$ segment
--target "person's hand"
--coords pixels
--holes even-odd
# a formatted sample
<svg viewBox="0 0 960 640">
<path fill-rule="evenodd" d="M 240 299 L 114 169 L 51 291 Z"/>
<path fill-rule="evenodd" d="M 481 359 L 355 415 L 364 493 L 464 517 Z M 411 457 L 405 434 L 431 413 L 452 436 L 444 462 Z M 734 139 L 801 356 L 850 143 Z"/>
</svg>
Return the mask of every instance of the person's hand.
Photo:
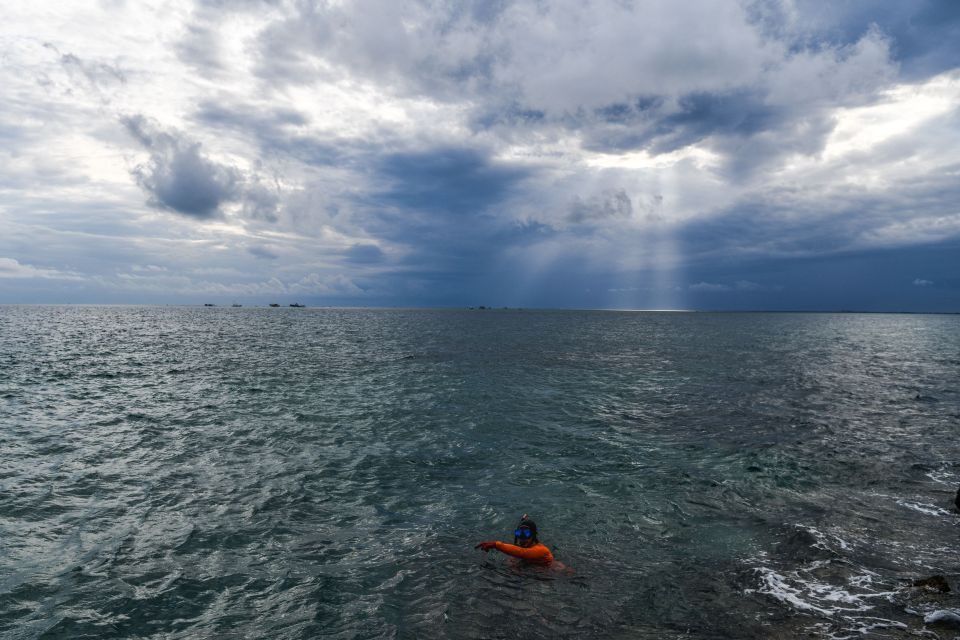
<svg viewBox="0 0 960 640">
<path fill-rule="evenodd" d="M 485 552 L 487 552 L 492 549 L 496 548 L 496 541 L 489 541 L 487 542 L 482 542 L 475 546 L 475 549 L 479 549 Z"/>
</svg>

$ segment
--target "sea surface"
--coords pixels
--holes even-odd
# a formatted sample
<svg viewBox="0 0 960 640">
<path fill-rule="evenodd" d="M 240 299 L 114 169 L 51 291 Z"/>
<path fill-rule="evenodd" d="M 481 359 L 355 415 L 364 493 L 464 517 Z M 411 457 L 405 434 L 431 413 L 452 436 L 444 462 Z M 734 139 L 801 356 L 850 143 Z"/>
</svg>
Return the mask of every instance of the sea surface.
<svg viewBox="0 0 960 640">
<path fill-rule="evenodd" d="M 0 306 L 0 638 L 62 638 L 951 638 L 960 632 L 923 617 L 960 608 L 960 516 L 952 505 L 960 480 L 960 315 L 585 312 L 516 310 L 390 310 L 190 307 Z M 502 554 L 474 550 L 480 540 L 507 540 L 523 512 L 530 514 L 560 564 L 547 568 L 521 567 Z M 952 592 L 912 586 L 914 579 L 945 575 Z"/>
</svg>

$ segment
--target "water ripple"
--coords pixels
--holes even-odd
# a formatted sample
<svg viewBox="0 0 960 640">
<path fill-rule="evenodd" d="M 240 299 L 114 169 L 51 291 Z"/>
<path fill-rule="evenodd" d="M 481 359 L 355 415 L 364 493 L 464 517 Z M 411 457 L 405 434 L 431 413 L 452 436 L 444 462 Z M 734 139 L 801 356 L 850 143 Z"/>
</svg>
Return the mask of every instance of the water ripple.
<svg viewBox="0 0 960 640">
<path fill-rule="evenodd" d="M 677 314 L 106 307 L 0 307 L 0 634 L 5 637 L 308 638 L 638 638 L 897 637 L 924 632 L 924 617 L 958 606 L 957 514 L 951 505 L 959 478 L 960 318 L 952 316 Z M 533 513 L 561 566 L 533 568 L 472 549 L 478 540 L 508 537 L 520 513 Z M 944 574 L 955 591 L 943 594 L 913 587 L 913 579 Z"/>
</svg>

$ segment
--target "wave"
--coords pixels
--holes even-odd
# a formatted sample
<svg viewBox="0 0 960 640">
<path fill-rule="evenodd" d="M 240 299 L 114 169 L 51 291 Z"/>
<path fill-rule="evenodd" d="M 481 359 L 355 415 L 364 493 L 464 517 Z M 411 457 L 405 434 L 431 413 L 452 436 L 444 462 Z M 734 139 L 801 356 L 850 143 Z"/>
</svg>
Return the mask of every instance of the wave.
<svg viewBox="0 0 960 640">
<path fill-rule="evenodd" d="M 870 588 L 878 575 L 867 570 L 849 577 L 846 585 L 839 586 L 815 578 L 811 572 L 830 564 L 831 560 L 819 560 L 803 568 L 781 573 L 767 565 L 754 568 L 761 578 L 759 588 L 746 591 L 767 595 L 798 610 L 831 617 L 869 611 L 874 608 L 873 599 L 880 598 L 890 601 L 897 591 L 874 591 Z"/>
<path fill-rule="evenodd" d="M 897 499 L 896 503 L 901 506 L 914 510 L 927 515 L 936 516 L 954 516 L 955 514 L 948 510 L 927 503 L 913 502 L 902 499 Z"/>
</svg>

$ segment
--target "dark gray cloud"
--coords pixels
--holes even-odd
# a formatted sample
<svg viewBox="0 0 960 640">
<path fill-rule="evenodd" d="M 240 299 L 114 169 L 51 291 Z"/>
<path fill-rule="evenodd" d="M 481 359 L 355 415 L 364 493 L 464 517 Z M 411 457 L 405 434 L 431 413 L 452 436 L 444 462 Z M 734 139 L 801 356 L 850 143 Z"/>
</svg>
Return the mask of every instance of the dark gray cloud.
<svg viewBox="0 0 960 640">
<path fill-rule="evenodd" d="M 842 45 L 856 42 L 870 28 L 879 28 L 892 42 L 891 52 L 907 78 L 919 79 L 960 66 L 960 49 L 956 46 L 960 38 L 960 4 L 951 0 L 916 0 L 912 2 L 888 2 L 884 0 L 861 0 L 857 2 L 839 2 L 825 3 L 814 0 L 797 0 L 795 17 L 801 29 L 794 37 L 807 41 L 833 43 Z M 772 1 L 757 4 L 773 5 L 778 3 Z"/>
<path fill-rule="evenodd" d="M 372 244 L 362 244 L 358 243 L 353 245 L 345 252 L 345 256 L 348 261 L 355 264 L 377 264 L 383 262 L 385 255 L 381 249 L 377 246 Z"/>
<path fill-rule="evenodd" d="M 302 132 L 310 123 L 309 118 L 301 112 L 287 106 L 263 107 L 241 101 L 230 103 L 224 99 L 216 102 L 208 101 L 202 103 L 193 115 L 194 120 L 203 127 L 241 135 L 256 142 L 260 153 L 265 156 L 283 155 L 313 166 L 327 166 L 346 162 L 350 154 L 372 146 L 364 141 L 337 139 L 329 140 L 317 135 Z"/>
<path fill-rule="evenodd" d="M 592 114 L 581 114 L 580 118 L 566 120 L 570 125 L 581 128 L 585 134 L 584 147 L 597 151 L 612 152 L 647 149 L 656 154 L 671 152 L 697 143 L 712 137 L 746 139 L 760 133 L 787 128 L 799 114 L 795 110 L 769 103 L 763 90 L 743 88 L 720 92 L 697 92 L 680 96 L 675 103 L 667 104 L 663 97 L 644 97 L 628 103 L 616 103 L 599 108 Z M 817 143 L 822 144 L 822 135 Z"/>
<path fill-rule="evenodd" d="M 444 147 L 420 151 L 390 153 L 374 160 L 374 185 L 373 202 L 380 205 L 418 212 L 438 213 L 455 215 L 478 214 L 505 200 L 523 180 L 532 174 L 532 169 L 495 161 L 486 152 L 464 147 Z"/>
<path fill-rule="evenodd" d="M 398 259 L 391 261 L 396 291 L 404 291 L 417 282 L 425 301 L 434 305 L 445 298 L 457 303 L 482 304 L 471 297 L 470 290 L 487 286 L 491 274 L 503 260 L 504 251 L 527 244 L 532 236 L 542 232 L 509 221 L 498 214 L 518 193 L 523 183 L 537 174 L 535 169 L 498 161 L 485 150 L 470 148 L 442 146 L 391 153 L 370 159 L 369 165 L 375 170 L 368 175 L 369 192 L 359 196 L 355 205 L 363 207 L 369 214 L 364 221 L 365 232 L 397 248 Z M 356 265 L 383 263 L 386 258 L 377 247 L 361 242 L 347 250 L 346 258 Z"/>
<path fill-rule="evenodd" d="M 957 236 L 960 229 L 960 216 L 950 212 L 954 202 L 960 201 L 960 183 L 956 180 L 960 167 L 956 165 L 919 180 L 914 178 L 892 183 L 882 192 L 867 188 L 850 186 L 815 195 L 788 186 L 768 190 L 752 198 L 746 198 L 729 209 L 712 212 L 709 218 L 684 226 L 677 237 L 682 252 L 691 264 L 710 263 L 718 259 L 730 261 L 747 260 L 760 256 L 770 259 L 815 258 L 835 254 L 854 254 L 886 246 L 917 246 L 944 241 Z M 911 217 L 904 219 L 904 211 L 909 211 Z"/>
<path fill-rule="evenodd" d="M 477 109 L 470 117 L 470 127 L 475 132 L 489 130 L 499 130 L 506 132 L 516 128 L 539 128 L 548 124 L 546 111 L 540 109 L 526 108 L 514 102 L 505 106 L 496 103 L 485 105 Z"/>
<path fill-rule="evenodd" d="M 665 116 L 658 122 L 656 131 L 652 140 L 655 151 L 669 151 L 690 145 L 710 136 L 717 135 L 749 137 L 760 132 L 781 127 L 786 115 L 783 108 L 767 104 L 762 94 L 747 89 L 721 93 L 696 93 L 683 96 L 678 100 L 678 110 Z"/>
<path fill-rule="evenodd" d="M 199 105 L 194 117 L 199 121 L 212 126 L 218 126 L 230 129 L 255 133 L 262 130 L 273 132 L 281 130 L 285 126 L 301 127 L 309 124 L 309 119 L 302 113 L 293 108 L 286 106 L 259 107 L 249 103 L 239 103 L 228 105 L 221 101 L 205 101 Z"/>
<path fill-rule="evenodd" d="M 136 115 L 121 119 L 124 126 L 150 154 L 149 160 L 133 169 L 132 173 L 138 183 L 150 196 L 150 203 L 155 206 L 198 218 L 210 218 L 219 215 L 219 206 L 237 196 L 241 175 L 236 169 L 210 160 L 201 153 L 201 145 L 160 129 L 144 116 Z"/>
<path fill-rule="evenodd" d="M 835 310 L 896 311 L 954 311 L 960 303 L 960 278 L 956 278 L 956 256 L 960 248 L 955 241 L 921 246 L 895 247 L 812 257 L 774 258 L 756 256 L 752 258 L 697 266 L 687 270 L 687 277 L 693 286 L 688 287 L 685 303 L 688 308 L 712 309 Z M 919 286 L 914 283 L 919 268 L 938 286 Z M 738 288 L 736 282 L 746 280 L 759 285 L 755 288 Z M 718 286 L 696 287 L 701 283 Z"/>
<path fill-rule="evenodd" d="M 605 191 L 598 196 L 587 199 L 576 197 L 571 205 L 567 220 L 573 223 L 582 223 L 588 221 L 594 222 L 614 218 L 624 219 L 633 216 L 633 203 L 624 189 Z"/>
<path fill-rule="evenodd" d="M 279 187 L 270 187 L 258 182 L 246 186 L 242 192 L 242 204 L 241 211 L 244 217 L 251 220 L 257 220 L 270 223 L 278 222 L 282 201 Z"/>
<path fill-rule="evenodd" d="M 269 260 L 275 260 L 279 258 L 279 256 L 268 248 L 260 245 L 254 245 L 247 248 L 248 253 L 257 258 Z"/>
</svg>

